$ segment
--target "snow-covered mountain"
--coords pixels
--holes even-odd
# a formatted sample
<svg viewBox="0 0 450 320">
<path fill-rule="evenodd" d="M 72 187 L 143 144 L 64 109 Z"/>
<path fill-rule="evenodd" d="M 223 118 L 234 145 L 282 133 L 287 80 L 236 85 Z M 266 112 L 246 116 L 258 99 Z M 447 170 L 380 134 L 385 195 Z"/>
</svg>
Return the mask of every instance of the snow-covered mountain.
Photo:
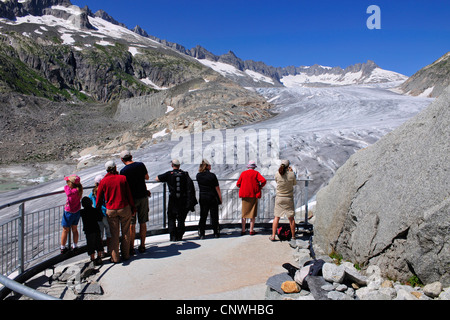
<svg viewBox="0 0 450 320">
<path fill-rule="evenodd" d="M 303 86 L 336 86 L 360 84 L 368 84 L 392 82 L 404 82 L 408 77 L 395 72 L 382 69 L 375 64 L 374 62 L 369 60 L 367 63 L 354 65 L 344 69 L 337 67 L 329 67 L 317 65 L 309 67 L 303 67 L 299 73 L 298 71 L 293 75 L 283 76 L 280 80 L 286 87 Z"/>
<path fill-rule="evenodd" d="M 268 66 L 261 62 L 257 63 L 251 60 L 243 61 L 236 56 L 233 51 L 221 56 L 216 56 L 203 48 L 198 47 L 185 52 L 197 58 L 200 62 L 245 87 L 268 87 L 272 86 L 299 87 L 314 87 L 385 83 L 392 82 L 404 82 L 408 77 L 393 71 L 384 70 L 370 60 L 365 63 L 359 63 L 348 67 L 344 69 L 340 67 L 331 67 L 318 65 L 308 66 L 277 68 Z"/>
<path fill-rule="evenodd" d="M 329 67 L 318 65 L 294 67 L 296 66 L 280 67 L 267 66 L 264 62 L 257 62 L 250 60 L 243 61 L 231 51 L 225 54 L 218 56 L 199 46 L 189 50 L 179 44 L 173 43 L 150 35 L 138 25 L 132 30 L 128 29 L 125 25 L 117 21 L 103 10 L 93 13 L 86 7 L 82 9 L 66 0 L 28 1 L 30 0 L 12 1 L 1 0 L 0 5 L 0 34 L 9 30 L 8 26 L 22 26 L 22 35 L 29 38 L 60 37 L 62 45 L 69 45 L 80 51 L 96 45 L 105 46 L 113 46 L 118 40 L 127 42 L 129 52 L 134 56 L 142 52 L 143 48 L 151 48 L 161 50 L 173 50 L 195 59 L 244 87 L 311 86 L 326 86 L 381 83 L 396 81 L 405 81 L 407 77 L 392 71 L 383 70 L 370 60 L 365 63 L 359 63 L 345 68 L 337 67 Z M 163 87 L 150 79 L 142 78 L 145 83 L 159 90 Z"/>
</svg>

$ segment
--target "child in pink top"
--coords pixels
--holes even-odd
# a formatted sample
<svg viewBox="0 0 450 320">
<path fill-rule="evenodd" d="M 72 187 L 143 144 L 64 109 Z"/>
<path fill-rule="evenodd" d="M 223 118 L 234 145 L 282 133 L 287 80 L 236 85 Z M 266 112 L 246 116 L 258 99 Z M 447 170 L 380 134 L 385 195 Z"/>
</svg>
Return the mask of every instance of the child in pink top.
<svg viewBox="0 0 450 320">
<path fill-rule="evenodd" d="M 80 182 L 80 178 L 76 175 L 72 175 L 64 178 L 67 184 L 64 188 L 67 198 L 61 223 L 63 228 L 61 239 L 61 253 L 67 252 L 66 244 L 69 233 L 72 229 L 73 238 L 72 249 L 76 249 L 79 236 L 77 226 L 80 218 L 81 200 L 83 192 L 83 188 Z"/>
</svg>

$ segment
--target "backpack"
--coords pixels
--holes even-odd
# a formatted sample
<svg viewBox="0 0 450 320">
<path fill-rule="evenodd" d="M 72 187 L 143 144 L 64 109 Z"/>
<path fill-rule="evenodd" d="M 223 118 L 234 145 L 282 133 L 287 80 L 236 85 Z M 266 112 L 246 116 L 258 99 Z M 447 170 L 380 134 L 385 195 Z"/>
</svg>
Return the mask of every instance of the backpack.
<svg viewBox="0 0 450 320">
<path fill-rule="evenodd" d="M 286 225 L 281 225 L 283 226 L 278 227 L 276 233 L 280 241 L 290 241 L 292 237 L 290 226 Z"/>
<path fill-rule="evenodd" d="M 307 289 L 308 289 L 308 285 L 305 279 L 309 276 L 318 276 L 322 275 L 322 268 L 325 262 L 324 260 L 320 259 L 316 259 L 305 262 L 304 266 L 295 273 L 294 280 L 298 283 L 299 283 L 302 288 Z"/>
<path fill-rule="evenodd" d="M 320 259 L 315 259 L 305 263 L 304 266 L 310 265 L 308 275 L 313 276 L 318 276 L 322 275 L 322 268 L 325 262 L 324 260 Z"/>
<path fill-rule="evenodd" d="M 170 184 L 172 188 L 171 193 L 173 195 L 178 199 L 182 197 L 186 197 L 187 191 L 187 184 L 186 173 L 183 171 L 179 170 L 175 170 L 171 172 L 171 182 Z"/>
<path fill-rule="evenodd" d="M 180 170 L 173 170 L 171 173 L 169 186 L 170 196 L 174 196 L 177 200 L 181 199 L 186 200 L 186 209 L 193 212 L 195 211 L 195 207 L 198 203 L 195 194 L 195 188 L 192 180 L 187 172 Z"/>
</svg>

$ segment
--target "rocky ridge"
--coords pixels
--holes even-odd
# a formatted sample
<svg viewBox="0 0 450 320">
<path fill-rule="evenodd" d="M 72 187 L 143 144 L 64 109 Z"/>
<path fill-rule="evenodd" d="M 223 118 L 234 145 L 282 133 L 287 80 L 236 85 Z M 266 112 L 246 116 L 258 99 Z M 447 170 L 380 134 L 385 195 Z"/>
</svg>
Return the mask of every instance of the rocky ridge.
<svg viewBox="0 0 450 320">
<path fill-rule="evenodd" d="M 270 66 L 261 61 L 245 60 L 240 59 L 233 51 L 220 55 L 216 55 L 201 46 L 197 46 L 189 50 L 178 44 L 172 43 L 151 36 L 147 36 L 180 52 L 193 57 L 201 61 L 204 60 L 222 63 L 229 65 L 242 72 L 252 71 L 265 76 L 273 80 L 273 83 L 267 81 L 263 82 L 258 82 L 258 85 L 264 87 L 277 87 L 286 85 L 286 78 L 302 75 L 301 85 L 305 86 L 318 87 L 332 85 L 348 85 L 349 83 L 347 78 L 351 78 L 351 84 L 376 83 L 382 83 L 392 81 L 405 81 L 408 77 L 392 72 L 383 70 L 374 62 L 369 60 L 365 63 L 358 63 L 345 68 L 337 67 L 325 67 L 317 64 L 310 66 L 298 66 L 276 67 Z M 237 76 L 229 75 L 235 81 L 239 83 L 243 86 L 255 86 L 254 81 L 248 80 L 242 73 Z M 140 28 L 135 31 L 141 34 L 148 34 Z M 336 79 L 333 83 L 329 82 L 330 77 Z"/>
<path fill-rule="evenodd" d="M 399 87 L 399 90 L 405 94 L 416 96 L 437 97 L 444 91 L 444 89 L 450 85 L 450 51 L 431 64 L 418 71 L 413 75 Z"/>
</svg>

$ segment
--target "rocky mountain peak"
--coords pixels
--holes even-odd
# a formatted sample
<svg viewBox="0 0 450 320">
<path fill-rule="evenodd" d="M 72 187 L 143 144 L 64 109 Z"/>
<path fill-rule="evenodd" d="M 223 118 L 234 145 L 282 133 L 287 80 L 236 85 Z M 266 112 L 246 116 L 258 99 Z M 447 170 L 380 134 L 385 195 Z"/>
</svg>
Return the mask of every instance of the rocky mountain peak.
<svg viewBox="0 0 450 320">
<path fill-rule="evenodd" d="M 27 16 L 25 15 L 41 16 L 45 14 L 45 10 L 53 6 L 60 5 L 68 7 L 73 4 L 68 0 L 30 0 L 24 1 L 13 0 L 5 2 L 0 1 L 0 17 L 5 18 L 12 20 L 18 17 Z"/>
<path fill-rule="evenodd" d="M 95 15 L 93 16 L 98 17 L 104 20 L 123 27 L 127 27 L 124 24 L 119 22 L 112 17 L 106 12 L 103 10 L 98 10 L 95 14 Z"/>
<path fill-rule="evenodd" d="M 138 25 L 136 25 L 134 29 L 132 31 L 144 37 L 149 37 L 149 34 L 143 29 Z"/>
</svg>

